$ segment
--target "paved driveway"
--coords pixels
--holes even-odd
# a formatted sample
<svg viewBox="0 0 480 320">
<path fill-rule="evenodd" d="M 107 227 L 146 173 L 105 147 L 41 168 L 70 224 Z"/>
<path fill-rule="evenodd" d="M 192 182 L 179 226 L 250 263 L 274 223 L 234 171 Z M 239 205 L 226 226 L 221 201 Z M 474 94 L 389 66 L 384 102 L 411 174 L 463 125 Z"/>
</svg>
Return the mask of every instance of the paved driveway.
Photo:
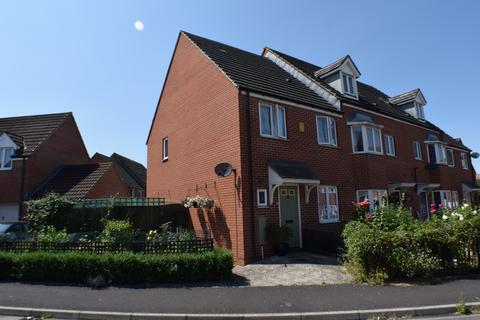
<svg viewBox="0 0 480 320">
<path fill-rule="evenodd" d="M 345 268 L 338 263 L 334 257 L 328 257 L 306 252 L 293 252 L 284 257 L 274 256 L 246 266 L 236 266 L 233 271 L 237 276 L 244 278 L 247 285 L 254 286 L 296 286 L 351 283 L 352 277 L 346 272 Z"/>
</svg>

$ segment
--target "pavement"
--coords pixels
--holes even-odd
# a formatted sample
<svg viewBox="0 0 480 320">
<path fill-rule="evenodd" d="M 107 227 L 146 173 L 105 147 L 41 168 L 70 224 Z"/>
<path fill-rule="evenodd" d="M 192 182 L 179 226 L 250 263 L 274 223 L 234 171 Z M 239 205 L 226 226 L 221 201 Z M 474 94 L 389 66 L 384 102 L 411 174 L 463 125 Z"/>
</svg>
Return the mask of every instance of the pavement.
<svg viewBox="0 0 480 320">
<path fill-rule="evenodd" d="M 299 251 L 290 253 L 286 256 L 274 256 L 246 266 L 237 266 L 232 270 L 238 279 L 243 279 L 245 285 L 254 286 L 302 286 L 351 283 L 352 279 L 343 266 L 339 264 L 335 257 L 322 256 L 317 254 Z"/>
<path fill-rule="evenodd" d="M 206 314 L 221 313 L 279 313 L 335 311 L 414 307 L 457 303 L 460 296 L 464 296 L 466 302 L 480 302 L 480 279 L 450 280 L 437 284 L 385 286 L 375 286 L 355 284 L 279 287 L 171 287 L 167 286 L 147 288 L 135 287 L 111 287 L 99 290 L 76 286 L 11 283 L 0 283 L 0 306 L 57 309 L 101 311 L 159 313 L 202 313 Z"/>
</svg>

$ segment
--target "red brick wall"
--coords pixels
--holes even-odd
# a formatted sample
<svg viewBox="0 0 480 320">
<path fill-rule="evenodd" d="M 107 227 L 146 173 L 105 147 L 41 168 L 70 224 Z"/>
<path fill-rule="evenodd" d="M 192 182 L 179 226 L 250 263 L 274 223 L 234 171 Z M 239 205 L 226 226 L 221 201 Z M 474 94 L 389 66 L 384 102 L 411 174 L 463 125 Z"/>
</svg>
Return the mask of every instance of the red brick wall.
<svg viewBox="0 0 480 320">
<path fill-rule="evenodd" d="M 108 198 L 112 196 L 129 197 L 130 195 L 129 189 L 122 180 L 112 165 L 112 166 L 104 175 L 87 194 L 85 198 L 89 199 L 104 198 Z"/>
<path fill-rule="evenodd" d="M 61 126 L 55 130 L 49 138 L 26 160 L 25 181 L 25 187 L 24 192 L 29 192 L 53 170 L 61 164 L 85 163 L 90 161 L 89 156 L 83 142 L 82 138 L 74 120 L 73 116 L 69 116 Z M 18 202 L 20 195 L 20 186 L 22 167 L 22 160 L 14 160 L 12 170 L 0 171 L 0 202 Z"/>
<path fill-rule="evenodd" d="M 148 143 L 148 159 L 147 192 L 148 197 L 163 197 L 171 201 L 181 201 L 187 196 L 199 195 L 212 197 L 216 202 L 217 210 L 212 214 L 207 214 L 200 219 L 192 216 L 196 231 L 208 229 L 214 235 L 216 242 L 236 253 L 237 263 L 245 263 L 245 253 L 242 220 L 243 214 L 241 194 L 235 190 L 235 175 L 224 178 L 217 177 L 214 172 L 215 165 L 221 162 L 228 162 L 236 167 L 238 176 L 242 177 L 242 167 L 240 161 L 240 130 L 238 100 L 238 91 L 228 78 L 223 74 L 184 35 L 180 35 L 158 108 Z M 162 162 L 162 138 L 169 137 L 169 161 Z M 241 179 L 237 182 L 242 185 Z"/>
</svg>

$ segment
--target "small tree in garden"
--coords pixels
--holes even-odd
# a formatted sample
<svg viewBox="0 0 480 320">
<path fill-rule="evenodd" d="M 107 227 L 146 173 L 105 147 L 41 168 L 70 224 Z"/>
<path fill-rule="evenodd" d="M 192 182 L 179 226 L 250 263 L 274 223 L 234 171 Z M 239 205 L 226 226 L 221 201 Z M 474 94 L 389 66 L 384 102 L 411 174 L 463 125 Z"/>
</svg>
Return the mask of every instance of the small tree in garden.
<svg viewBox="0 0 480 320">
<path fill-rule="evenodd" d="M 134 228 L 132 224 L 127 220 L 106 220 L 105 223 L 104 228 L 101 235 L 101 241 L 105 243 L 109 243 L 128 242 L 133 241 L 136 233 Z"/>
<path fill-rule="evenodd" d="M 55 224 L 58 220 L 62 220 L 63 214 L 73 209 L 74 202 L 63 196 L 54 193 L 50 193 L 40 199 L 36 200 L 31 200 L 26 202 L 26 219 L 30 222 L 30 226 L 33 231 L 42 231 L 46 226 Z"/>
</svg>

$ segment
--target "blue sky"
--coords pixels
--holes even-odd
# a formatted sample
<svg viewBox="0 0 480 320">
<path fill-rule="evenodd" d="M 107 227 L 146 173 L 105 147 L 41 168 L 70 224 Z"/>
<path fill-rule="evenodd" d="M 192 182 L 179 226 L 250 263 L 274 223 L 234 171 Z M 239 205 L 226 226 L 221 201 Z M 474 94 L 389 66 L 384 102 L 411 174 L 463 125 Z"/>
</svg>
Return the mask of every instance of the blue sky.
<svg viewBox="0 0 480 320">
<path fill-rule="evenodd" d="M 245 1 L 144 1 L 140 0 L 124 1 L 45 1 L 0 0 L 0 117 L 70 111 L 74 113 L 89 152 L 120 153 L 146 164 L 146 138 L 178 32 L 184 30 L 229 44 L 259 54 L 265 45 L 322 66 L 346 54 L 350 54 L 362 73 L 361 80 L 377 87 L 391 96 L 419 87 L 427 98 L 426 117 L 455 137 L 459 136 L 475 151 L 480 151 L 480 140 L 475 129 L 480 117 L 480 110 L 478 101 L 480 65 L 476 58 L 480 49 L 480 1 Z M 133 25 L 136 20 L 144 21 L 144 31 L 137 31 Z M 475 165 L 480 169 L 480 159 Z"/>
</svg>

